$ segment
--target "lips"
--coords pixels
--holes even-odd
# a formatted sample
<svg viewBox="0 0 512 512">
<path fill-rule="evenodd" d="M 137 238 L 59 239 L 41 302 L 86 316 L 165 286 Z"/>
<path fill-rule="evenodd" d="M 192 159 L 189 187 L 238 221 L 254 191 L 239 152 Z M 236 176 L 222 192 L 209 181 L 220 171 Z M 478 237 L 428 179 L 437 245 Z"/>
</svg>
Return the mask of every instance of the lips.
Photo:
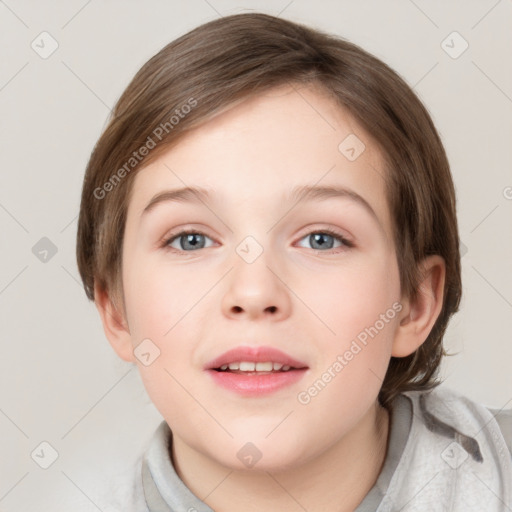
<svg viewBox="0 0 512 512">
<path fill-rule="evenodd" d="M 279 350 L 269 347 L 257 347 L 241 346 L 226 352 L 207 363 L 204 369 L 215 384 L 221 388 L 242 397 L 250 397 L 267 396 L 278 391 L 296 384 L 304 377 L 309 368 L 306 364 Z"/>
<path fill-rule="evenodd" d="M 272 347 L 257 347 L 241 346 L 224 353 L 207 363 L 204 368 L 206 370 L 227 370 L 231 366 L 242 363 L 255 363 L 255 366 L 261 366 L 261 363 L 273 363 L 273 369 L 280 369 L 290 367 L 287 369 L 305 369 L 309 367 L 306 364 L 298 360 L 283 352 Z M 258 368 L 253 369 L 249 366 L 245 365 L 238 368 L 233 367 L 232 370 L 238 370 L 253 371 Z M 267 367 L 262 367 L 263 372 Z"/>
</svg>

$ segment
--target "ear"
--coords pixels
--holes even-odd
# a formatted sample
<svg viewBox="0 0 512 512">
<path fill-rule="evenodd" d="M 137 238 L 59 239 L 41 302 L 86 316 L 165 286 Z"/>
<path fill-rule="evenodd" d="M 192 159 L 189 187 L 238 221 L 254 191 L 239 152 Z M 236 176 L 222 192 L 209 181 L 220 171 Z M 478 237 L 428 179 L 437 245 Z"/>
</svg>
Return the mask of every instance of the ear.
<svg viewBox="0 0 512 512">
<path fill-rule="evenodd" d="M 94 300 L 102 321 L 104 332 L 112 347 L 120 358 L 128 362 L 134 362 L 134 353 L 129 328 L 123 313 L 120 313 L 113 303 L 107 292 L 99 287 L 97 283 L 94 284 Z"/>
<path fill-rule="evenodd" d="M 432 329 L 442 309 L 446 269 L 444 259 L 438 255 L 433 255 L 424 259 L 422 263 L 423 279 L 420 284 L 417 299 L 413 302 L 403 296 L 401 302 L 403 306 L 400 317 L 400 321 L 393 344 L 391 355 L 395 357 L 405 357 L 411 354 L 424 343 Z"/>
</svg>

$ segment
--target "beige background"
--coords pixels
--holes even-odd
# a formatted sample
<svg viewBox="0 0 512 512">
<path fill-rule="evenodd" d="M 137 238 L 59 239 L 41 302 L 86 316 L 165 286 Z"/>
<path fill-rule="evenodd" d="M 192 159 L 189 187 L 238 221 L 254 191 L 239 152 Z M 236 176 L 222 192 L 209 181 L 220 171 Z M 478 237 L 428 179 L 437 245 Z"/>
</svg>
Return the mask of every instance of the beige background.
<svg viewBox="0 0 512 512">
<path fill-rule="evenodd" d="M 168 42 L 197 25 L 223 15 L 255 9 L 342 35 L 383 59 L 407 80 L 430 110 L 447 149 L 456 186 L 461 237 L 467 251 L 462 258 L 464 291 L 461 311 L 453 318 L 446 337 L 447 349 L 460 354 L 444 361 L 441 373 L 448 385 L 477 401 L 496 408 L 512 407 L 512 64 L 512 4 L 509 0 L 453 1 L 245 1 L 211 0 L 171 1 L 0 1 L 0 95 L 1 121 L 0 227 L 1 231 L 0 302 L 1 357 L 0 362 L 0 511 L 32 511 L 109 510 L 98 496 L 98 480 L 137 455 L 162 418 L 148 398 L 135 368 L 117 358 L 104 336 L 94 305 L 88 302 L 80 283 L 75 261 L 76 224 L 82 180 L 87 159 L 106 122 L 111 107 L 141 65 Z M 42 469 L 31 457 L 32 451 L 49 457 L 52 449 L 41 443 L 46 440 L 59 455 L 49 469 Z M 41 238 L 47 237 L 58 251 L 44 262 L 36 257 Z M 51 50 L 51 37 L 39 35 L 46 30 L 59 45 L 54 53 L 43 59 L 39 53 Z M 465 40 L 469 46 L 461 55 Z"/>
</svg>

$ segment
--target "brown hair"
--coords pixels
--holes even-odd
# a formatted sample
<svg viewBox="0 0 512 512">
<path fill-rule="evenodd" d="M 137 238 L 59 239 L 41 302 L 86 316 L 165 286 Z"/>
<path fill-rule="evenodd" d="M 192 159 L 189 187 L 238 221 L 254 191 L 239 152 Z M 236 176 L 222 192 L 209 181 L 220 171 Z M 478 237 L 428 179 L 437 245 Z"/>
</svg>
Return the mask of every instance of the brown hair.
<svg viewBox="0 0 512 512">
<path fill-rule="evenodd" d="M 121 274 L 123 234 L 134 174 L 172 146 L 186 133 L 217 113 L 240 100 L 285 83 L 320 85 L 364 127 L 381 148 L 386 168 L 387 199 L 391 214 L 402 293 L 415 300 L 421 280 L 420 260 L 435 253 L 445 258 L 446 276 L 442 310 L 426 341 L 411 355 L 401 358 L 392 357 L 379 396 L 380 404 L 387 405 L 400 391 L 432 389 L 441 383 L 435 379 L 444 351 L 442 341 L 449 319 L 458 309 L 462 292 L 455 191 L 445 150 L 427 110 L 404 80 L 384 63 L 359 47 L 345 40 L 296 23 L 261 13 L 250 13 L 228 16 L 203 24 L 167 45 L 147 62 L 136 74 L 116 104 L 108 124 L 93 150 L 87 167 L 83 186 L 77 236 L 77 254 L 78 266 L 88 299 L 94 300 L 94 283 L 107 292 L 114 303 L 124 304 Z"/>
</svg>

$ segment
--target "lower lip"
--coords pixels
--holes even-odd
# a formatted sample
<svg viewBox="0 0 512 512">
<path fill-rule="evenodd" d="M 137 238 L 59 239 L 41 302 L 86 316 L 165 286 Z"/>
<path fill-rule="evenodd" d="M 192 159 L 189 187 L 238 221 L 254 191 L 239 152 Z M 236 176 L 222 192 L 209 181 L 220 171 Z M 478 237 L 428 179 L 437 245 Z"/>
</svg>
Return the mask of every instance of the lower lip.
<svg viewBox="0 0 512 512">
<path fill-rule="evenodd" d="M 225 371 L 207 370 L 212 377 L 215 383 L 224 388 L 244 396 L 258 396 L 270 394 L 288 386 L 290 386 L 302 379 L 308 369 L 291 370 L 284 372 L 278 372 L 259 375 L 253 374 L 241 374 Z"/>
</svg>

